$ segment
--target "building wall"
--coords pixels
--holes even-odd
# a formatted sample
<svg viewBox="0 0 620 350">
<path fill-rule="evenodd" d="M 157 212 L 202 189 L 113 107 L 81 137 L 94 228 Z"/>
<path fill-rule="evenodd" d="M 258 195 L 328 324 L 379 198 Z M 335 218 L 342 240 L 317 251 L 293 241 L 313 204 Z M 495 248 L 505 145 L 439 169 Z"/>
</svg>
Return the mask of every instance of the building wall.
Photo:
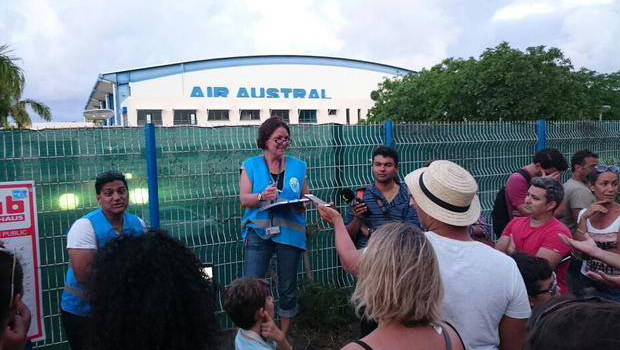
<svg viewBox="0 0 620 350">
<path fill-rule="evenodd" d="M 257 65 L 253 66 L 228 67 L 183 73 L 130 83 L 130 95 L 121 105 L 127 108 L 127 121 L 130 126 L 138 125 L 138 110 L 145 109 L 162 110 L 162 122 L 164 126 L 173 126 L 174 109 L 196 110 L 196 124 L 201 126 L 224 125 L 257 124 L 269 117 L 272 109 L 288 110 L 290 123 L 298 123 L 299 109 L 316 110 L 316 123 L 336 123 L 347 124 L 347 108 L 349 112 L 349 124 L 356 124 L 358 120 L 366 118 L 368 111 L 374 104 L 369 95 L 389 74 L 355 68 L 313 65 Z M 229 121 L 216 121 L 208 120 L 208 109 L 220 109 L 229 110 Z M 240 120 L 240 111 L 246 109 L 260 110 L 260 120 Z M 329 110 L 335 110 L 330 116 Z"/>
</svg>

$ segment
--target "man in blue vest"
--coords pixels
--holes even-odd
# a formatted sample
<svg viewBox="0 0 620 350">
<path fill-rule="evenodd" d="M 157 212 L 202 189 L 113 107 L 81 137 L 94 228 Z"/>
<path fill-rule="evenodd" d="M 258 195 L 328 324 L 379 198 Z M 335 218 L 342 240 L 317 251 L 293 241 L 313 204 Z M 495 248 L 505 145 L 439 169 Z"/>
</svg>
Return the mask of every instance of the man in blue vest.
<svg viewBox="0 0 620 350">
<path fill-rule="evenodd" d="M 98 175 L 95 182 L 96 197 L 100 208 L 90 212 L 74 222 L 67 234 L 67 248 L 70 261 L 65 281 L 65 285 L 61 300 L 61 319 L 72 350 L 88 349 L 90 340 L 89 334 L 90 330 L 89 319 L 90 306 L 85 297 L 85 283 L 88 279 L 92 261 L 97 249 L 101 248 L 110 240 L 119 235 L 142 235 L 146 230 L 144 222 L 136 216 L 126 212 L 129 197 L 127 183 L 123 174 L 117 171 L 108 171 Z"/>
</svg>

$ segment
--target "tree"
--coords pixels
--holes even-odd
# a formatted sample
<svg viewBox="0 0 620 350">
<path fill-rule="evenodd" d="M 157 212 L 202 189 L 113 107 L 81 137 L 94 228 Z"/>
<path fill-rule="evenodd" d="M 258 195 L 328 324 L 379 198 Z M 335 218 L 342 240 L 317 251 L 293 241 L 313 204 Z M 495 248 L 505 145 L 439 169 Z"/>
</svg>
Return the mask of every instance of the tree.
<svg viewBox="0 0 620 350">
<path fill-rule="evenodd" d="M 604 104 L 612 107 L 606 118 L 620 119 L 620 73 L 601 74 L 585 69 L 575 72 L 569 59 L 557 48 L 546 49 L 542 46 L 526 48 L 525 52 L 510 47 L 508 43 L 503 42 L 494 48 L 488 48 L 476 59 L 449 58 L 430 68 L 403 77 L 384 80 L 374 94 L 375 106 L 370 110 L 369 122 L 377 122 L 388 119 L 396 121 L 417 121 L 502 120 L 534 120 L 538 119 L 557 120 L 593 119 L 598 116 Z"/>
<path fill-rule="evenodd" d="M 36 113 L 43 119 L 47 121 L 51 121 L 51 113 L 49 107 L 39 101 L 32 99 L 22 99 L 22 95 L 25 82 L 23 72 L 20 67 L 16 65 L 17 58 L 8 55 L 10 52 L 7 45 L 0 45 L 0 128 L 6 128 L 10 127 L 8 117 L 10 116 L 19 128 L 27 127 L 31 125 L 31 119 L 27 109 L 29 108 Z"/>
</svg>

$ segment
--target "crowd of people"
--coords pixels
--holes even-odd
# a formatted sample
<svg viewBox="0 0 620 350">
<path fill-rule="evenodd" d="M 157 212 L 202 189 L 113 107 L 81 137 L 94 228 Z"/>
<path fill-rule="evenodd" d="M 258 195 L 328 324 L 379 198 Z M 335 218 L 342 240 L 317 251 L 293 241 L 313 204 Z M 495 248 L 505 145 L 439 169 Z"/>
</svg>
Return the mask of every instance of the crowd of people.
<svg viewBox="0 0 620 350">
<path fill-rule="evenodd" d="M 342 347 L 347 350 L 390 349 L 620 349 L 620 256 L 616 246 L 620 223 L 620 205 L 617 201 L 619 168 L 615 165 L 598 163 L 598 155 L 585 149 L 571 157 L 571 178 L 563 185 L 558 180 L 569 164 L 557 149 L 539 149 L 531 162 L 509 176 L 493 212 L 506 214 L 494 223 L 499 238 L 493 244 L 493 232 L 482 216 L 477 182 L 468 170 L 448 160 L 431 160 L 399 180 L 399 155 L 392 147 L 378 146 L 371 155 L 373 183 L 354 190 L 343 215 L 331 204 L 314 203 L 322 219 L 333 226 L 335 247 L 343 269 L 357 277 L 351 303 L 360 319 L 360 336 Z M 100 207 L 74 222 L 67 234 L 67 248 L 70 261 L 60 305 L 63 327 L 72 349 L 215 349 L 217 332 L 216 306 L 218 301 L 213 280 L 204 273 L 202 264 L 187 246 L 158 229 L 148 229 L 142 220 L 128 212 L 128 184 L 122 172 L 110 171 L 97 175 L 94 191 Z M 289 126 L 278 118 L 270 118 L 259 127 L 257 145 L 263 152 L 242 162 L 240 173 L 240 200 L 244 210 L 241 224 L 244 254 L 243 275 L 226 286 L 220 303 L 237 328 L 235 349 L 293 349 L 289 329 L 299 311 L 297 273 L 301 256 L 306 249 L 305 212 L 309 202 L 304 200 L 309 191 L 306 162 L 285 153 L 291 142 Z M 21 300 L 23 273 L 15 253 L 0 247 L 0 349 L 24 349 L 31 314 Z M 277 303 L 265 278 L 274 254 L 277 271 Z"/>
</svg>

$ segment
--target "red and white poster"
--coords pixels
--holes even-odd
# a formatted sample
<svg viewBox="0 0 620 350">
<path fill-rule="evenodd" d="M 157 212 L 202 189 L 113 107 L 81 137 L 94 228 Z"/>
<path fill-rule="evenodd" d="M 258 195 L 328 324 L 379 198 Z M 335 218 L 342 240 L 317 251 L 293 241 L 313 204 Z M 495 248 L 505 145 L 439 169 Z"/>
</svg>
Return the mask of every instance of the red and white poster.
<svg viewBox="0 0 620 350">
<path fill-rule="evenodd" d="M 35 188 L 33 181 L 25 181 L 21 182 L 0 182 L 0 238 L 4 243 L 5 247 L 16 254 L 24 271 L 24 293 L 23 300 L 30 310 L 32 315 L 32 320 L 28 336 L 33 341 L 43 340 L 46 336 L 43 325 L 42 304 L 41 275 L 40 270 L 39 239 L 37 220 Z"/>
</svg>

